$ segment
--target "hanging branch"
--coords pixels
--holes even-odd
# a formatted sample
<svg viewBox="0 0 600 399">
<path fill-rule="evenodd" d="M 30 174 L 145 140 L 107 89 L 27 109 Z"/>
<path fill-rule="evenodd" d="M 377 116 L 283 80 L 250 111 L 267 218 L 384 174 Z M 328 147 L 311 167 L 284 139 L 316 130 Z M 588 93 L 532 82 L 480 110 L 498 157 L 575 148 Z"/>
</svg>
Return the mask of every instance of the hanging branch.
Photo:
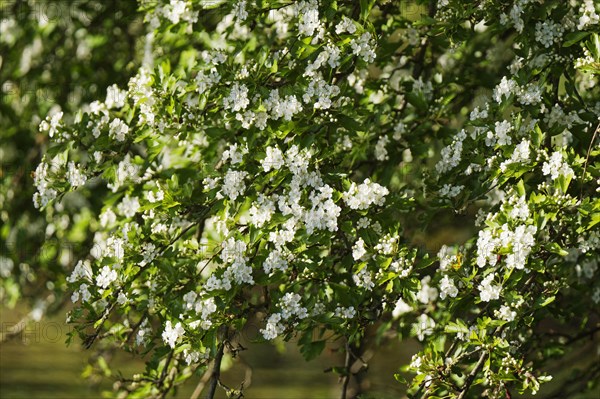
<svg viewBox="0 0 600 399">
<path fill-rule="evenodd" d="M 224 340 L 219 343 L 217 350 L 217 353 L 215 358 L 210 376 L 211 379 L 207 395 L 207 399 L 213 399 L 215 394 L 218 383 L 220 378 L 220 374 L 221 364 L 224 352 L 225 342 Z"/>
<path fill-rule="evenodd" d="M 348 340 L 346 340 L 346 351 L 345 349 L 346 354 L 344 366 L 344 370 L 345 374 L 343 380 L 342 390 L 341 395 L 341 399 L 347 399 L 347 390 L 349 383 L 351 375 L 350 369 L 352 360 L 352 356 Z"/>
<path fill-rule="evenodd" d="M 457 399 L 463 399 L 469 390 L 475 378 L 479 372 L 484 363 L 485 359 L 488 353 L 484 351 L 481 355 L 476 365 L 468 376 L 466 381 Z"/>
</svg>

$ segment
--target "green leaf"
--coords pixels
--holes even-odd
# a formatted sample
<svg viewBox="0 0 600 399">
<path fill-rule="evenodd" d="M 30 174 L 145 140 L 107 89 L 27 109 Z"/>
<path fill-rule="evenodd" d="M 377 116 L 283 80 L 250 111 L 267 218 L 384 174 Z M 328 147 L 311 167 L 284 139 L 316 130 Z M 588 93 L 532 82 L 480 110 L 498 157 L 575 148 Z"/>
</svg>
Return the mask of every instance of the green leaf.
<svg viewBox="0 0 600 399">
<path fill-rule="evenodd" d="M 544 299 L 543 297 L 539 298 L 536 302 L 536 306 L 540 308 L 543 307 L 544 307 L 555 301 L 556 297 L 554 295 Z"/>
<path fill-rule="evenodd" d="M 305 360 L 309 361 L 319 356 L 325 347 L 326 341 L 324 340 L 320 340 L 318 341 L 310 342 L 300 347 L 300 351 L 303 356 Z"/>
<path fill-rule="evenodd" d="M 566 39 L 563 43 L 562 47 L 569 47 L 579 42 L 585 38 L 590 35 L 591 32 L 585 32 L 579 31 L 581 32 L 572 32 L 566 35 L 565 38 Z"/>
<path fill-rule="evenodd" d="M 395 380 L 402 384 L 407 384 L 407 380 L 402 376 L 400 374 L 396 373 L 394 376 Z"/>
<path fill-rule="evenodd" d="M 412 105 L 418 110 L 422 112 L 423 112 L 427 111 L 428 105 L 423 96 L 413 92 L 408 92 L 410 93 L 406 93 L 406 98 L 408 102 Z"/>
<path fill-rule="evenodd" d="M 596 61 L 600 61 L 600 37 L 598 34 L 594 33 L 590 39 L 591 40 L 588 40 L 586 44 L 592 55 Z"/>
<path fill-rule="evenodd" d="M 450 322 L 445 326 L 444 331 L 448 333 L 461 333 L 465 334 L 469 333 L 469 329 L 468 328 L 461 320 L 457 320 L 456 324 L 455 322 Z"/>
<path fill-rule="evenodd" d="M 600 213 L 597 212 L 592 214 L 591 220 L 587 227 L 589 229 L 590 229 L 597 224 L 600 223 Z"/>
<path fill-rule="evenodd" d="M 526 195 L 526 192 L 523 180 L 521 178 L 518 183 L 516 187 L 517 189 L 518 194 L 522 197 Z"/>
<path fill-rule="evenodd" d="M 366 21 L 369 16 L 370 13 L 372 8 L 375 3 L 375 0 L 360 0 L 360 18 L 362 22 Z"/>
<path fill-rule="evenodd" d="M 561 247 L 558 243 L 554 242 L 552 243 L 550 243 L 547 247 L 548 251 L 559 255 L 563 257 L 569 256 L 568 255 L 569 253 Z"/>
</svg>

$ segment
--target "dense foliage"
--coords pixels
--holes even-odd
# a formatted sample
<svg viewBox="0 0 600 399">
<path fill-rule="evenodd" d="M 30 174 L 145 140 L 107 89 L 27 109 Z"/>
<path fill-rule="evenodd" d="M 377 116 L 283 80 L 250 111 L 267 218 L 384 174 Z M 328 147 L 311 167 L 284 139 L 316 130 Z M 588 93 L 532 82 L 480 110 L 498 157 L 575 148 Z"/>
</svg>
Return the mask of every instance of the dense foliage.
<svg viewBox="0 0 600 399">
<path fill-rule="evenodd" d="M 367 330 L 375 325 L 379 337 L 397 334 L 400 339 L 416 338 L 424 347 L 396 377 L 414 397 L 509 397 L 517 391 L 535 393 L 551 376 L 542 370 L 599 329 L 600 286 L 597 277 L 600 218 L 598 144 L 600 116 L 600 7 L 590 0 L 516 0 L 400 2 L 396 1 L 141 1 L 145 25 L 143 64 L 127 84 L 106 85 L 106 95 L 74 109 L 52 109 L 38 127 L 50 144 L 34 175 L 33 204 L 45 212 L 50 232 L 65 240 L 76 229 L 77 239 L 90 245 L 66 277 L 76 306 L 69 316 L 86 345 L 116 346 L 148 358 L 146 372 L 116 386 L 131 397 L 163 396 L 194 374 L 210 373 L 209 398 L 217 387 L 222 354 L 242 350 L 233 338 L 250 324 L 259 325 L 262 341 L 296 338 L 307 360 L 319 355 L 328 339 L 343 339 L 348 354 L 345 366 L 333 368 L 348 382 Z M 432 255 L 423 243 L 439 219 L 460 219 L 471 236 L 465 240 L 451 239 Z M 573 374 L 557 395 L 596 388 L 600 367 L 596 364 Z"/>
<path fill-rule="evenodd" d="M 48 2 L 40 1 L 0 1 L 0 295 L 2 305 L 14 306 L 18 302 L 29 307 L 32 311 L 26 319 L 38 320 L 48 311 L 64 310 L 63 305 L 69 298 L 65 280 L 80 256 L 85 256 L 92 241 L 90 226 L 93 214 L 79 202 L 67 203 L 49 208 L 42 214 L 35 208 L 31 199 L 35 191 L 32 174 L 48 146 L 52 145 L 47 134 L 39 132 L 38 126 L 48 113 L 74 114 L 83 105 L 106 93 L 107 87 L 113 84 L 125 85 L 131 75 L 140 67 L 142 50 L 138 38 L 144 34 L 141 15 L 137 10 L 136 1 L 105 1 Z"/>
</svg>

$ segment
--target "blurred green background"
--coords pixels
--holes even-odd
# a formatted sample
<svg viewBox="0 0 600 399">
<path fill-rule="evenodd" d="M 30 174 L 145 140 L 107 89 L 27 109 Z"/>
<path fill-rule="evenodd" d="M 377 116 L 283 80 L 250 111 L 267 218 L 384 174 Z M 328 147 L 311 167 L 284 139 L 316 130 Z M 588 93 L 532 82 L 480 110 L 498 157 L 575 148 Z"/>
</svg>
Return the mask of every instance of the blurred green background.
<svg viewBox="0 0 600 399">
<path fill-rule="evenodd" d="M 0 399 L 37 398 L 41 399 L 98 398 L 103 390 L 110 390 L 114 380 L 110 377 L 89 381 L 81 377 L 92 351 L 84 351 L 77 343 L 68 348 L 64 345 L 66 334 L 71 327 L 64 323 L 64 318 L 54 317 L 29 324 L 21 333 L 0 345 Z M 332 341 L 319 359 L 306 363 L 293 342 L 276 345 L 256 345 L 249 342 L 253 334 L 250 330 L 246 337 L 242 337 L 241 344 L 249 349 L 240 354 L 235 363 L 226 362 L 227 371 L 222 375 L 225 384 L 235 388 L 241 380 L 251 381 L 243 396 L 248 399 L 277 398 L 299 399 L 304 398 L 333 398 L 339 396 L 341 386 L 336 375 L 324 371 L 331 367 L 343 365 L 343 357 L 334 351 L 338 344 Z M 417 342 L 400 344 L 397 340 L 390 340 L 375 351 L 368 350 L 366 356 L 373 356 L 368 361 L 367 398 L 397 398 L 403 395 L 402 385 L 395 381 L 393 375 L 403 362 L 410 361 L 410 356 L 417 351 Z M 120 353 L 113 359 L 114 369 L 127 376 L 143 371 L 144 363 L 124 353 Z M 3 332 L 17 323 L 24 314 L 17 310 L 9 311 L 2 308 L 2 320 Z M 182 386 L 175 398 L 190 398 L 201 377 L 192 377 L 188 383 Z M 218 389 L 216 397 L 225 398 L 224 392 Z M 251 368 L 251 379 L 247 374 Z"/>
</svg>

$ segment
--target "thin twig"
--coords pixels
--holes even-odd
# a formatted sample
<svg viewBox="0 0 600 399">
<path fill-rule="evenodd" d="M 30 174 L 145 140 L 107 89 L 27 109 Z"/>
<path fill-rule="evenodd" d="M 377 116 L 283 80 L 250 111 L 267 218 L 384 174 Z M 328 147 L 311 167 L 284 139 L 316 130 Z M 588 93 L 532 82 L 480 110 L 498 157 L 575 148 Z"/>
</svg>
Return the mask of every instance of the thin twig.
<svg viewBox="0 0 600 399">
<path fill-rule="evenodd" d="M 167 358 L 159 380 L 157 384 L 158 385 L 160 390 L 162 391 L 160 397 L 161 399 L 165 398 L 170 388 L 169 384 L 165 387 L 162 386 L 167 376 L 167 372 L 168 370 L 174 354 L 174 350 L 171 350 Z"/>
<path fill-rule="evenodd" d="M 586 171 L 587 173 L 587 168 L 591 151 L 597 135 L 600 130 L 600 123 L 599 123 L 596 128 L 594 132 L 588 148 L 586 156 L 586 160 L 584 164 L 584 168 L 583 173 L 581 179 L 581 183 L 580 200 L 582 199 L 583 195 L 583 187 Z"/>
<path fill-rule="evenodd" d="M 220 378 L 220 374 L 221 364 L 224 352 L 225 342 L 224 340 L 219 343 L 216 356 L 213 365 L 211 373 L 211 379 L 207 395 L 207 399 L 213 399 L 215 394 L 218 383 Z"/>
<path fill-rule="evenodd" d="M 99 323 L 95 330 L 94 334 L 88 336 L 84 342 L 85 349 L 89 349 L 99 335 L 102 328 L 104 324 L 109 317 L 112 312 L 115 308 L 117 303 L 115 299 L 115 301 L 111 303 L 110 307 L 105 310 L 101 318 L 97 320 L 94 324 Z M 116 291 L 121 293 L 121 290 Z"/>
<path fill-rule="evenodd" d="M 350 373 L 350 368 L 351 364 L 352 356 L 349 343 L 347 339 L 346 342 L 346 354 L 344 367 L 345 375 L 344 375 L 342 388 L 341 395 L 341 399 L 346 399 L 347 395 L 347 390 L 349 383 L 351 374 Z"/>
<path fill-rule="evenodd" d="M 142 315 L 140 319 L 132 328 L 125 341 L 126 343 L 130 341 L 133 336 L 137 331 L 143 322 L 147 317 L 148 315 L 148 311 L 146 310 Z"/>
<path fill-rule="evenodd" d="M 468 376 L 464 386 L 463 386 L 459 395 L 457 399 L 463 399 L 469 390 L 475 378 L 479 372 L 484 363 L 485 359 L 487 355 L 487 352 L 483 351 L 476 365 Z"/>
<path fill-rule="evenodd" d="M 195 389 L 190 397 L 190 399 L 198 399 L 206 384 L 209 381 L 212 374 L 212 370 L 208 369 L 203 375 Z"/>
</svg>

